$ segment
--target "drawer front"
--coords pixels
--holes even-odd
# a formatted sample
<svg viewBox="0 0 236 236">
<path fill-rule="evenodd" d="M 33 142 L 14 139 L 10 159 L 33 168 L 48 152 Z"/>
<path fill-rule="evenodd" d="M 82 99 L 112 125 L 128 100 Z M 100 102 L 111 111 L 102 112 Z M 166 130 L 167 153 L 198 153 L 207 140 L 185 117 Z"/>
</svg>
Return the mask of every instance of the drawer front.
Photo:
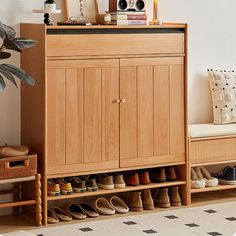
<svg viewBox="0 0 236 236">
<path fill-rule="evenodd" d="M 144 54 L 148 55 L 153 54 L 183 54 L 185 50 L 184 49 L 184 33 L 161 33 L 157 34 L 111 34 L 69 35 L 47 35 L 47 53 L 48 57 L 65 57 L 76 56 L 80 57 L 85 56 L 94 56 L 117 55 L 135 55 Z"/>
<path fill-rule="evenodd" d="M 189 151 L 190 164 L 197 164 L 215 162 L 223 161 L 234 160 L 236 159 L 236 138 L 227 138 L 225 139 L 212 140 L 208 140 L 196 141 L 190 142 Z"/>
</svg>

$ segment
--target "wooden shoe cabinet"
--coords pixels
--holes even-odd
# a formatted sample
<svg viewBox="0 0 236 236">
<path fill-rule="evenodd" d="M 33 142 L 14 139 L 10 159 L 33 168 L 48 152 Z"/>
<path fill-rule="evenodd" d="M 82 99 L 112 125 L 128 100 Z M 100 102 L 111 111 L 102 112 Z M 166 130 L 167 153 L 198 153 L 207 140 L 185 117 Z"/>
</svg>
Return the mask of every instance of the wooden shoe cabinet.
<svg viewBox="0 0 236 236">
<path fill-rule="evenodd" d="M 179 185 L 184 205 L 189 203 L 187 188 L 188 171 L 186 158 L 187 128 L 187 110 L 186 106 L 187 90 L 187 80 L 186 76 L 187 66 L 187 24 L 164 24 L 160 26 L 141 26 L 133 27 L 121 26 L 46 26 L 42 24 L 21 24 L 21 37 L 32 38 L 38 41 L 36 46 L 25 51 L 21 58 L 21 65 L 36 81 L 35 87 L 21 86 L 21 111 L 22 143 L 29 146 L 39 157 L 39 167 L 42 174 L 43 188 L 43 220 L 46 224 L 46 211 L 48 202 L 58 200 L 81 197 L 81 194 L 53 197 L 47 196 L 47 179 L 61 177 L 103 173 L 152 168 L 163 166 L 175 166 L 179 175 L 179 181 L 124 188 L 122 192 L 175 185 Z M 87 192 L 83 196 L 107 194 L 106 189 L 91 193 Z M 108 192 L 113 193 L 121 191 L 116 189 Z"/>
</svg>

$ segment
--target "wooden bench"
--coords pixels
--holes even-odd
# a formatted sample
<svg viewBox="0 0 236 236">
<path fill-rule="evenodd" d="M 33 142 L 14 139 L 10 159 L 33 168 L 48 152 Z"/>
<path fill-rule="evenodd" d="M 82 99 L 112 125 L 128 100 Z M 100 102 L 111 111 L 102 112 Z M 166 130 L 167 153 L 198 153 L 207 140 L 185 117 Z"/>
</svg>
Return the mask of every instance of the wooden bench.
<svg viewBox="0 0 236 236">
<path fill-rule="evenodd" d="M 219 125 L 209 124 L 199 124 L 195 125 L 189 125 L 189 162 L 191 167 L 196 166 L 218 164 L 222 164 L 227 163 L 236 162 L 236 124 Z"/>
</svg>

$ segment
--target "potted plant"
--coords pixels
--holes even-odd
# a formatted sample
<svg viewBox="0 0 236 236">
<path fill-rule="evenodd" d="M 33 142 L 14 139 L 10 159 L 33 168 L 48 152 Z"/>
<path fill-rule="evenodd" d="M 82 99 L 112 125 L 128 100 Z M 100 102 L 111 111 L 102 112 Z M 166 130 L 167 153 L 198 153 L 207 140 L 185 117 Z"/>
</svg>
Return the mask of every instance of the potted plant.
<svg viewBox="0 0 236 236">
<path fill-rule="evenodd" d="M 35 45 L 36 41 L 29 39 L 24 38 L 16 37 L 16 31 L 11 27 L 4 24 L 0 22 L 0 37 L 2 40 L 2 44 L 0 48 L 0 57 L 1 61 L 5 59 L 7 59 L 11 57 L 11 50 L 22 53 L 22 49 L 27 48 L 33 47 Z M 0 63 L 0 90 L 4 90 L 6 86 L 6 84 L 4 80 L 4 78 L 10 80 L 17 88 L 17 84 L 15 78 L 17 78 L 26 83 L 30 85 L 34 85 L 36 83 L 35 82 L 30 75 L 28 75 L 25 71 L 20 68 L 13 65 L 4 63 Z"/>
</svg>

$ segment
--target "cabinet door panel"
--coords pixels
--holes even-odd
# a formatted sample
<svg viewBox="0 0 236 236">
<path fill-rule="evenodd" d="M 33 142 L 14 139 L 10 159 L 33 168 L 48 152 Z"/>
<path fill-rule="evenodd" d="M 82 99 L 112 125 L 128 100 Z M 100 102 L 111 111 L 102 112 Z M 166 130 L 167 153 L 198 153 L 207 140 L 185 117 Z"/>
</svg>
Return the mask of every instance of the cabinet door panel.
<svg viewBox="0 0 236 236">
<path fill-rule="evenodd" d="M 101 103 L 102 93 L 101 86 L 102 82 L 101 73 L 101 68 L 85 68 L 84 71 L 84 129 L 84 162 L 90 163 L 91 162 L 97 162 L 101 161 L 102 149 L 102 142 L 101 138 L 102 132 L 102 123 L 101 125 L 102 119 L 102 113 L 101 115 L 102 109 Z"/>
<path fill-rule="evenodd" d="M 184 152 L 185 148 L 185 133 L 184 124 L 185 124 L 184 120 L 185 120 L 184 116 L 185 112 L 184 107 L 184 82 L 182 78 L 183 78 L 184 74 L 183 69 L 183 65 L 171 65 L 170 68 L 170 153 L 174 154 L 176 153 L 180 153 Z"/>
<path fill-rule="evenodd" d="M 125 59 L 121 60 L 120 79 L 120 90 L 121 98 L 127 99 L 125 104 L 121 103 L 120 110 L 120 157 L 121 167 L 128 167 L 146 165 L 160 164 L 185 161 L 185 138 L 184 134 L 185 130 L 184 123 L 184 91 L 183 60 L 182 56 L 175 58 L 145 58 Z"/>
<path fill-rule="evenodd" d="M 66 84 L 66 146 L 69 148 L 66 148 L 66 164 L 74 164 L 83 162 L 83 68 L 77 69 L 66 69 L 66 79 L 67 77 Z"/>
<path fill-rule="evenodd" d="M 53 61 L 49 62 L 49 71 L 57 71 L 57 67 L 63 68 L 63 80 L 64 94 L 59 101 L 62 105 L 59 115 L 57 111 L 51 112 L 53 121 L 62 116 L 65 124 L 64 131 L 64 155 L 60 162 L 61 167 L 56 163 L 51 161 L 48 171 L 51 174 L 89 171 L 93 171 L 103 169 L 119 168 L 119 104 L 115 102 L 119 97 L 119 60 L 73 60 L 71 61 Z M 59 72 L 53 74 L 49 74 L 49 79 L 52 83 L 61 76 Z M 54 147 L 51 153 L 57 153 Z M 52 134 L 51 139 L 53 140 L 55 135 Z"/>
<path fill-rule="evenodd" d="M 54 166 L 54 165 L 58 166 L 65 165 L 66 160 L 65 157 L 65 69 L 49 69 L 48 72 L 47 89 L 51 92 L 47 94 L 47 101 L 46 99 L 47 107 L 47 115 L 46 119 L 47 119 L 46 125 L 47 135 L 46 140 L 47 144 L 46 153 L 47 151 L 48 162 L 49 166 Z"/>
<path fill-rule="evenodd" d="M 137 68 L 137 105 L 138 109 L 137 112 L 138 134 L 137 138 L 138 140 L 138 156 L 153 156 L 153 119 L 154 111 L 153 107 L 154 103 L 153 98 L 153 90 L 154 86 L 153 75 L 153 66 L 141 66 Z"/>
<path fill-rule="evenodd" d="M 164 155 L 168 155 L 169 153 L 169 98 L 169 66 L 167 65 L 165 66 L 154 66 L 154 104 L 155 102 L 154 111 L 154 154 L 155 156 Z"/>
<path fill-rule="evenodd" d="M 119 156 L 119 105 L 115 102 L 119 96 L 119 73 L 118 68 L 114 69 L 115 68 L 102 68 L 102 125 L 102 160 L 105 161 L 113 160 L 117 160 Z"/>
<path fill-rule="evenodd" d="M 137 156 L 137 107 L 136 92 L 137 88 L 136 71 L 136 67 L 121 67 L 120 72 L 120 99 L 126 98 L 126 103 L 122 103 L 120 106 L 120 155 L 122 159 L 138 157 Z"/>
</svg>

